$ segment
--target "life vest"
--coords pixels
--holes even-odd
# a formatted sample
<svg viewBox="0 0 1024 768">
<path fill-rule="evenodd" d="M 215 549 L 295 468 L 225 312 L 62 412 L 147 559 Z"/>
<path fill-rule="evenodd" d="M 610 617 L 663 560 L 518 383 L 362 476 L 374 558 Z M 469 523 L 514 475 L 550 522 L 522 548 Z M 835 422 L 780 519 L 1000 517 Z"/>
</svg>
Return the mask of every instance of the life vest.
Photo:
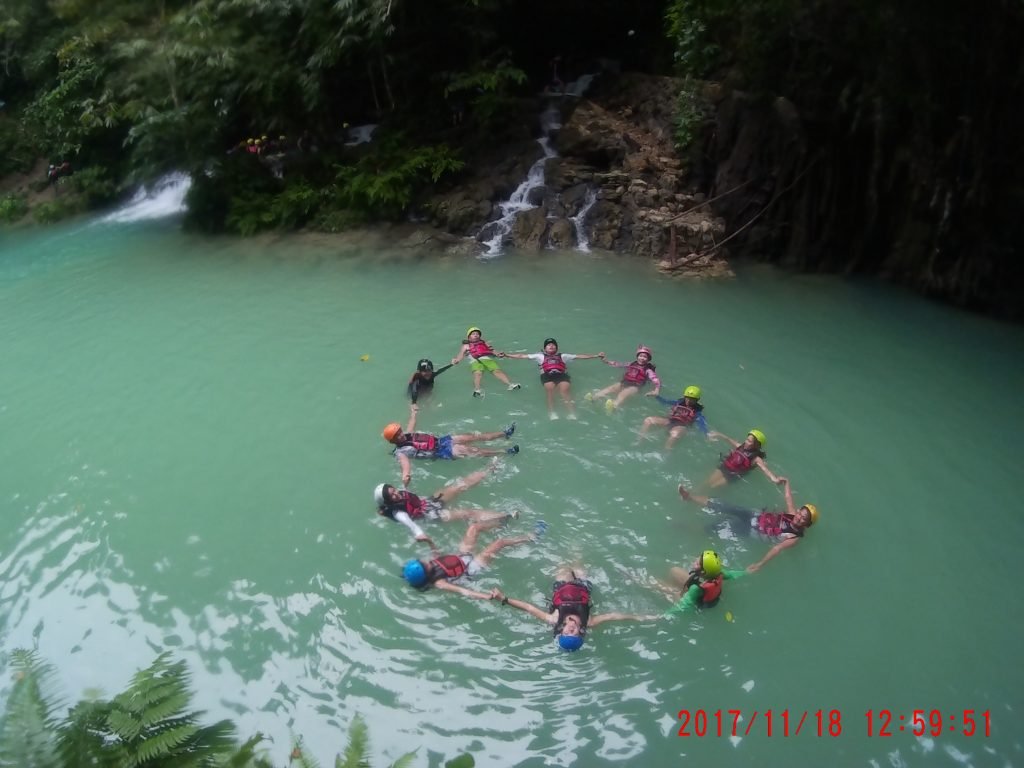
<svg viewBox="0 0 1024 768">
<path fill-rule="evenodd" d="M 702 589 L 701 598 L 701 605 L 708 608 L 718 602 L 722 592 L 723 576 L 720 574 L 712 580 L 702 581 L 697 585 Z"/>
<path fill-rule="evenodd" d="M 685 405 L 681 400 L 672 406 L 669 416 L 670 422 L 681 424 L 685 426 L 689 426 L 694 422 L 701 411 L 703 406 L 699 404 L 692 406 Z"/>
<path fill-rule="evenodd" d="M 447 554 L 433 559 L 429 562 L 428 575 L 428 582 L 432 583 L 440 579 L 454 580 L 466 573 L 467 568 L 461 556 L 452 554 Z"/>
<path fill-rule="evenodd" d="M 404 433 L 403 440 L 399 447 L 412 446 L 417 452 L 430 453 L 435 452 L 438 441 L 437 437 L 431 434 L 415 432 L 416 433 Z"/>
<path fill-rule="evenodd" d="M 726 470 L 735 474 L 744 474 L 753 468 L 755 459 L 760 458 L 764 458 L 765 454 L 758 449 L 744 449 L 742 444 L 726 456 L 722 463 L 722 467 Z"/>
<path fill-rule="evenodd" d="M 411 519 L 417 519 L 425 516 L 425 501 L 420 497 L 410 492 L 404 491 L 398 491 L 399 499 L 396 501 L 390 501 L 383 511 L 386 516 L 393 519 L 396 512 L 403 511 L 407 513 Z"/>
<path fill-rule="evenodd" d="M 655 366 L 650 363 L 644 364 L 634 361 L 627 366 L 622 380 L 625 383 L 641 385 L 645 384 L 647 380 L 647 373 L 648 369 L 655 370 Z"/>
<path fill-rule="evenodd" d="M 771 512 L 765 511 L 757 517 L 757 527 L 759 532 L 767 537 L 778 538 L 785 534 L 791 534 L 801 538 L 804 534 L 804 529 L 793 525 L 793 517 L 786 513 Z"/>
<path fill-rule="evenodd" d="M 567 369 L 566 363 L 564 362 L 560 353 L 556 353 L 552 356 L 545 353 L 540 366 L 542 373 L 566 373 Z"/>
<path fill-rule="evenodd" d="M 589 586 L 581 581 L 575 580 L 560 584 L 553 594 L 551 604 L 553 610 L 557 610 L 558 615 L 554 630 L 555 635 L 560 634 L 566 618 L 570 615 L 575 615 L 580 619 L 581 630 L 585 630 L 588 623 L 591 604 Z"/>
<path fill-rule="evenodd" d="M 469 354 L 475 358 L 485 357 L 495 355 L 492 347 L 482 339 L 475 342 L 467 341 Z"/>
</svg>

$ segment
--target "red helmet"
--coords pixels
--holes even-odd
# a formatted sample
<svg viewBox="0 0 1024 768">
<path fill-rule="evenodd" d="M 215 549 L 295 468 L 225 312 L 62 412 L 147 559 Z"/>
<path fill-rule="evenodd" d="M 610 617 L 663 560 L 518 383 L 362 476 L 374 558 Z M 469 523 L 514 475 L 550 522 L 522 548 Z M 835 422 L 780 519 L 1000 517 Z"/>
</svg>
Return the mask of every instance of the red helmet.
<svg viewBox="0 0 1024 768">
<path fill-rule="evenodd" d="M 636 352 L 636 355 L 643 353 L 647 355 L 649 359 L 653 359 L 653 355 L 649 347 L 643 345 L 639 345 Z"/>
</svg>

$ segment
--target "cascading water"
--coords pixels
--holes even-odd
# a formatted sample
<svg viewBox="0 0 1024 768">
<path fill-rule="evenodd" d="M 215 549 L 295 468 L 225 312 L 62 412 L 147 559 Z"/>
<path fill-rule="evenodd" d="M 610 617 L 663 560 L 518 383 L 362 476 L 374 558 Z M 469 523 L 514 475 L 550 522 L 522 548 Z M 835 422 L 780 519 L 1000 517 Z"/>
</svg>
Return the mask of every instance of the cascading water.
<svg viewBox="0 0 1024 768">
<path fill-rule="evenodd" d="M 545 154 L 531 166 L 524 181 L 514 190 L 508 201 L 498 204 L 501 214 L 498 220 L 493 223 L 494 233 L 491 238 L 484 242 L 485 250 L 480 258 L 485 259 L 493 258 L 501 254 L 505 238 L 511 230 L 516 218 L 521 212 L 539 207 L 528 202 L 530 191 L 545 184 L 545 165 L 548 158 L 557 157 L 557 153 L 552 146 L 550 136 L 551 132 L 561 127 L 559 109 L 550 102 L 540 117 L 542 137 L 537 140 Z"/>
<path fill-rule="evenodd" d="M 571 217 L 575 230 L 577 243 L 577 250 L 586 253 L 590 253 L 589 239 L 585 231 L 584 226 L 586 216 L 589 211 L 597 201 L 597 191 L 593 188 L 588 188 L 583 204 L 580 210 L 575 216 Z"/>
<path fill-rule="evenodd" d="M 162 177 L 150 187 L 140 188 L 129 202 L 117 210 L 99 219 L 99 223 L 125 223 L 149 219 L 161 218 L 183 212 L 186 208 L 184 200 L 192 182 L 191 177 L 184 173 L 176 172 Z"/>
</svg>

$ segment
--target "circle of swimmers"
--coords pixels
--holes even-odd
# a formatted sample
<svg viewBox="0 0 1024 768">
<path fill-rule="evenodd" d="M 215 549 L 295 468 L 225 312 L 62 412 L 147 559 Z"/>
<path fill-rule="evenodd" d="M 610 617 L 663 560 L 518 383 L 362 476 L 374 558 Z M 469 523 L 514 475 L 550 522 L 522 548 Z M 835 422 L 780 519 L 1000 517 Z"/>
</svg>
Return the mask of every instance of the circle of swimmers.
<svg viewBox="0 0 1024 768">
<path fill-rule="evenodd" d="M 417 541 L 429 545 L 432 556 L 408 560 L 401 573 L 407 584 L 418 589 L 436 588 L 479 600 L 494 600 L 525 612 L 551 626 L 558 647 L 569 652 L 581 648 L 589 630 L 607 621 L 648 621 L 682 614 L 717 603 L 725 581 L 755 572 L 781 552 L 798 544 L 819 517 L 815 504 L 795 505 L 788 478 L 776 476 L 766 464 L 766 435 L 759 429 L 751 428 L 742 442 L 708 429 L 704 416 L 700 386 L 688 385 L 677 400 L 663 397 L 651 349 L 641 344 L 630 362 L 608 361 L 605 354 L 562 354 L 555 338 L 546 338 L 539 352 L 529 354 L 497 352 L 483 337 L 480 327 L 470 327 L 455 359 L 437 370 L 430 359 L 421 359 L 406 388 L 411 401 L 408 424 L 389 423 L 382 432 L 401 468 L 402 488 L 383 482 L 373 490 L 379 514 L 405 526 Z M 487 468 L 468 475 L 426 497 L 409 492 L 413 460 L 493 457 L 520 452 L 517 444 L 494 449 L 480 445 L 511 440 L 517 424 L 490 432 L 442 435 L 416 431 L 419 400 L 431 394 L 436 378 L 468 357 L 473 375 L 473 397 L 483 397 L 483 375 L 488 372 L 512 390 L 520 389 L 499 366 L 498 358 L 531 360 L 538 365 L 550 419 L 557 420 L 556 394 L 568 419 L 576 419 L 568 365 L 573 360 L 598 359 L 623 371 L 620 381 L 585 395 L 587 402 L 606 398 L 604 407 L 610 414 L 649 386 L 646 394 L 667 407 L 664 415 L 646 417 L 639 426 L 638 444 L 653 428 L 666 431 L 664 449 L 669 450 L 690 429 L 697 429 L 711 440 L 724 440 L 732 447 L 703 484 L 707 494 L 757 469 L 784 489 L 785 509 L 773 511 L 736 506 L 718 498 L 695 493 L 680 485 L 678 490 L 682 500 L 733 521 L 737 533 L 755 535 L 773 544 L 761 560 L 743 570 L 725 569 L 717 552 L 706 549 L 688 568 L 672 567 L 667 579 L 650 582 L 674 604 L 662 615 L 615 613 L 591 614 L 594 587 L 579 564 L 558 569 L 549 605 L 542 607 L 506 595 L 498 588 L 485 593 L 457 583 L 484 570 L 501 550 L 538 540 L 548 527 L 540 520 L 531 535 L 497 539 L 478 551 L 478 536 L 519 514 L 454 507 L 455 500 L 497 469 L 496 457 Z M 469 525 L 456 553 L 442 553 L 419 525 L 428 522 L 466 521 Z"/>
</svg>

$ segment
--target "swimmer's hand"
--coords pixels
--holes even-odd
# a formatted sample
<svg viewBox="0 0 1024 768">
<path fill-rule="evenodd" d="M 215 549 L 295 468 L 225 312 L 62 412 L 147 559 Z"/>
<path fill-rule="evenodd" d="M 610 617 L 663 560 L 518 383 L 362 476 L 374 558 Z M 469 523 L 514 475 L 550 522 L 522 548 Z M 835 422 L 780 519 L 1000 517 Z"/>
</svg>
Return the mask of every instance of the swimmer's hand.
<svg viewBox="0 0 1024 768">
<path fill-rule="evenodd" d="M 418 411 L 418 405 L 416 402 L 412 402 L 410 406 L 410 411 L 414 413 Z"/>
<path fill-rule="evenodd" d="M 497 588 L 493 588 L 490 593 L 489 600 L 504 600 L 505 596 L 501 590 Z"/>
<path fill-rule="evenodd" d="M 506 358 L 507 354 L 505 352 L 501 351 L 497 351 L 496 354 L 499 358 Z"/>
<path fill-rule="evenodd" d="M 457 358 L 453 358 L 451 361 L 452 366 L 453 365 L 457 365 L 460 361 Z"/>
<path fill-rule="evenodd" d="M 747 567 L 746 571 L 749 573 L 754 573 L 761 569 L 761 563 L 756 563 Z"/>
<path fill-rule="evenodd" d="M 647 397 L 656 397 L 660 394 L 656 391 L 646 392 L 645 395 Z"/>
<path fill-rule="evenodd" d="M 778 485 L 788 485 L 790 480 L 786 477 L 776 476 L 773 481 Z"/>
<path fill-rule="evenodd" d="M 404 473 L 402 477 L 403 483 L 404 486 L 408 486 L 411 481 L 411 473 Z"/>
<path fill-rule="evenodd" d="M 602 360 L 606 360 L 606 353 L 602 352 L 599 352 L 597 356 L 599 358 Z"/>
<path fill-rule="evenodd" d="M 708 431 L 707 436 L 708 440 L 712 441 L 716 441 L 722 435 L 718 432 L 713 430 L 709 432 Z"/>
</svg>

